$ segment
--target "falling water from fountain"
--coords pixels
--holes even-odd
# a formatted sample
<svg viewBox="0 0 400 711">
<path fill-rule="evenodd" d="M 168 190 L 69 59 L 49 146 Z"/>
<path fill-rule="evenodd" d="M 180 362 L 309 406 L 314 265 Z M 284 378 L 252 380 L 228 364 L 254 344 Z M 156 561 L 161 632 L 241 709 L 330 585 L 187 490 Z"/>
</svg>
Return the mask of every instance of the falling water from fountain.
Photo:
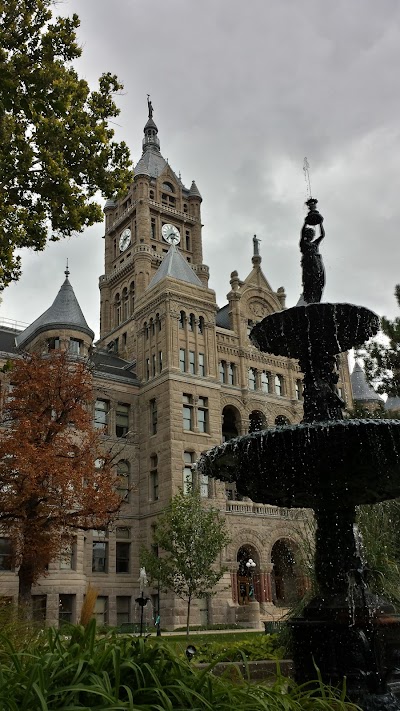
<svg viewBox="0 0 400 711">
<path fill-rule="evenodd" d="M 265 317 L 251 332 L 251 340 L 262 352 L 297 359 L 304 376 L 304 419 L 300 425 L 287 425 L 237 438 L 211 450 L 201 458 L 198 467 L 203 473 L 228 482 L 235 481 L 238 492 L 258 502 L 287 507 L 313 508 L 317 523 L 315 550 L 315 572 L 319 593 L 307 604 L 302 617 L 291 620 L 297 681 L 310 681 L 316 677 L 315 664 L 319 667 L 323 680 L 336 685 L 346 677 L 349 697 L 368 711 L 399 711 L 400 703 L 393 692 L 400 688 L 400 622 L 391 604 L 371 592 L 355 529 L 356 505 L 369 504 L 400 496 L 400 420 L 350 420 L 343 417 L 343 403 L 337 392 L 337 358 L 339 354 L 362 344 L 379 330 L 379 318 L 365 307 L 342 303 L 319 303 L 326 280 L 319 246 L 325 235 L 322 216 L 317 209 L 317 200 L 310 198 L 307 202 L 309 211 L 301 231 L 300 249 L 302 254 L 303 304 Z"/>
</svg>

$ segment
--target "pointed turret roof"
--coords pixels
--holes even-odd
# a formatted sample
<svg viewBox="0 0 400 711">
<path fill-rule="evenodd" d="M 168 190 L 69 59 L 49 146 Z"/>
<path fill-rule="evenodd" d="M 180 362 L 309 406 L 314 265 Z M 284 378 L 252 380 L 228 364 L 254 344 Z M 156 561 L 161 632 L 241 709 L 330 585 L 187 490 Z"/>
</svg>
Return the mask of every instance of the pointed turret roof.
<svg viewBox="0 0 400 711">
<path fill-rule="evenodd" d="M 350 377 L 354 400 L 361 403 L 364 402 L 379 402 L 383 404 L 383 401 L 379 394 L 371 387 L 367 381 L 364 370 L 358 362 L 356 362 Z"/>
<path fill-rule="evenodd" d="M 193 179 L 189 193 L 189 197 L 196 197 L 202 199 L 202 197 L 198 188 L 194 180 Z"/>
<path fill-rule="evenodd" d="M 16 338 L 16 343 L 19 348 L 25 347 L 34 338 L 42 332 L 50 330 L 64 328 L 76 330 L 86 334 L 92 339 L 94 339 L 94 332 L 89 328 L 74 292 L 73 288 L 68 279 L 69 273 L 68 268 L 65 272 L 66 277 L 52 305 L 40 316 L 21 333 Z"/>
<path fill-rule="evenodd" d="M 159 268 L 151 280 L 147 288 L 148 289 L 153 287 L 165 277 L 171 277 L 191 284 L 195 286 L 203 286 L 199 278 L 193 270 L 189 263 L 183 257 L 175 245 L 172 245 L 163 260 Z"/>
</svg>

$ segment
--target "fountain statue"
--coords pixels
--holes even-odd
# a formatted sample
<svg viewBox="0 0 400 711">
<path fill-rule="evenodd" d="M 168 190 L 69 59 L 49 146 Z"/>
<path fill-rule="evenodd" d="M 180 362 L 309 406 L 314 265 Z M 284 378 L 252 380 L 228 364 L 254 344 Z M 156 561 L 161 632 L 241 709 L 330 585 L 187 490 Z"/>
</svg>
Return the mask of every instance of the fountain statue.
<svg viewBox="0 0 400 711">
<path fill-rule="evenodd" d="M 307 203 L 309 211 L 302 229 L 300 243 L 303 277 L 303 304 L 267 316 L 252 329 L 251 340 L 261 351 L 298 360 L 304 379 L 304 417 L 301 424 L 280 426 L 233 439 L 209 451 L 199 460 L 198 468 L 203 473 L 226 482 L 235 482 L 238 492 L 254 501 L 284 507 L 313 508 L 316 521 L 315 566 L 318 594 L 306 605 L 302 617 L 291 620 L 296 679 L 301 682 L 316 679 L 316 664 L 325 682 L 339 685 L 346 676 L 348 696 L 366 711 L 400 711 L 400 702 L 393 692 L 400 691 L 400 616 L 396 615 L 393 606 L 369 590 L 366 565 L 362 558 L 355 525 L 356 505 L 371 504 L 400 496 L 400 420 L 345 420 L 343 413 L 344 404 L 337 391 L 337 358 L 339 354 L 363 343 L 379 331 L 378 316 L 364 307 L 345 303 L 320 303 L 325 277 L 319 246 L 325 234 L 322 217 L 316 208 L 317 201 L 311 197 Z M 313 226 L 319 226 L 320 234 L 316 238 Z"/>
</svg>

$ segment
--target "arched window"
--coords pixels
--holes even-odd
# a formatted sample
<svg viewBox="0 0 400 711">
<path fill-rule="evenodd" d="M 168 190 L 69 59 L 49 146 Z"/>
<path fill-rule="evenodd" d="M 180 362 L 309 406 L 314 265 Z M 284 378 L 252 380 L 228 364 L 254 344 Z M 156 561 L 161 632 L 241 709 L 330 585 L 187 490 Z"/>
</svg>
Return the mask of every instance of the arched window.
<svg viewBox="0 0 400 711">
<path fill-rule="evenodd" d="M 282 426 L 289 425 L 290 423 L 290 421 L 285 416 L 281 415 L 280 415 L 276 417 L 275 421 L 275 425 L 278 426 Z"/>
<path fill-rule="evenodd" d="M 222 437 L 224 442 L 234 438 L 239 435 L 240 423 L 240 414 L 238 410 L 232 406 L 228 406 L 230 405 L 224 407 L 222 414 Z"/>
<path fill-rule="evenodd" d="M 163 190 L 173 193 L 175 192 L 174 189 L 173 185 L 169 182 L 163 182 L 162 187 Z"/>
<path fill-rule="evenodd" d="M 188 320 L 188 330 L 193 332 L 195 328 L 195 317 L 193 313 L 191 313 Z"/>
<path fill-rule="evenodd" d="M 150 331 L 152 336 L 156 335 L 155 334 L 155 326 L 153 318 L 151 318 L 150 321 Z"/>
<path fill-rule="evenodd" d="M 148 324 L 146 321 L 144 324 L 144 328 L 145 338 L 148 339 L 149 337 L 149 329 Z"/>
<path fill-rule="evenodd" d="M 125 286 L 122 292 L 122 320 L 124 321 L 128 319 L 129 313 L 129 301 L 128 290 Z"/>
<path fill-rule="evenodd" d="M 179 323 L 179 327 L 180 329 L 184 329 L 185 325 L 186 316 L 184 311 L 180 311 Z"/>
<path fill-rule="evenodd" d="M 129 497 L 130 481 L 130 467 L 129 463 L 125 460 L 120 460 L 117 465 L 117 475 L 118 479 L 117 490 L 123 501 L 128 501 Z"/>
<path fill-rule="evenodd" d="M 201 316 L 200 315 L 198 322 L 198 332 L 199 334 L 203 334 L 204 330 L 204 318 Z"/>
<path fill-rule="evenodd" d="M 156 323 L 156 329 L 158 332 L 161 331 L 161 321 L 159 313 L 158 314 L 157 312 L 155 321 Z"/>
<path fill-rule="evenodd" d="M 115 296 L 114 306 L 115 314 L 115 326 L 118 326 L 121 322 L 122 315 L 121 310 L 121 300 L 120 295 L 118 292 Z"/>
<path fill-rule="evenodd" d="M 250 433 L 266 429 L 266 419 L 264 415 L 261 411 L 255 410 L 250 413 L 249 420 L 249 431 Z"/>
</svg>

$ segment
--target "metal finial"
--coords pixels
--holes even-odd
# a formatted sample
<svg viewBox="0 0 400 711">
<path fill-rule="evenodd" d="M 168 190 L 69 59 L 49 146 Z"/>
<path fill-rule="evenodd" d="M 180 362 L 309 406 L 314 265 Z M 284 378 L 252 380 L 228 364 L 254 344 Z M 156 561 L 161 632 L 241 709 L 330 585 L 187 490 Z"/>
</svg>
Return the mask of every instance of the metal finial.
<svg viewBox="0 0 400 711">
<path fill-rule="evenodd" d="M 65 273 L 64 271 L 66 278 L 67 276 L 67 279 L 70 274 L 70 272 L 68 268 L 68 259 L 67 257 L 66 268 Z"/>
<path fill-rule="evenodd" d="M 310 175 L 310 167 L 306 156 L 304 159 L 303 168 L 303 170 L 305 178 L 306 183 L 307 197 L 309 200 L 312 196 L 311 188 Z"/>
</svg>

